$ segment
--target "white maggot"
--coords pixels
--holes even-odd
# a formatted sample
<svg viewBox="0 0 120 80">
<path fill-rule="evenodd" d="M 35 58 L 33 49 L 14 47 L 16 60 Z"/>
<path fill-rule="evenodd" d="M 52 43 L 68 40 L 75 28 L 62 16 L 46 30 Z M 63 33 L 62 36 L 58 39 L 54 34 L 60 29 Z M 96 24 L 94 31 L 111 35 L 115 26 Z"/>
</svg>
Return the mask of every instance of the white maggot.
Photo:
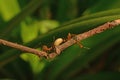
<svg viewBox="0 0 120 80">
<path fill-rule="evenodd" d="M 63 39 L 61 38 L 57 38 L 54 43 L 54 46 L 59 46 L 63 41 Z"/>
</svg>

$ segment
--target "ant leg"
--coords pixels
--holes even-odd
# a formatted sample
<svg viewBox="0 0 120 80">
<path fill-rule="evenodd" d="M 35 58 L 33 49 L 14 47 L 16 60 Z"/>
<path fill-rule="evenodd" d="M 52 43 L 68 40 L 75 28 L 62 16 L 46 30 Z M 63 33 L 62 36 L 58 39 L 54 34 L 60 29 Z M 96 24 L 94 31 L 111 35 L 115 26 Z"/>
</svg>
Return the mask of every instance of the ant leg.
<svg viewBox="0 0 120 80">
<path fill-rule="evenodd" d="M 84 46 L 78 41 L 76 36 L 73 38 L 80 47 L 80 48 L 91 49 L 89 48 Z"/>
<path fill-rule="evenodd" d="M 80 47 L 80 48 L 91 49 L 89 48 L 84 46 L 80 43 L 78 41 L 76 42 Z"/>
<path fill-rule="evenodd" d="M 78 44 L 80 48 L 84 48 L 84 46 L 80 43 L 77 41 L 76 43 Z"/>
</svg>

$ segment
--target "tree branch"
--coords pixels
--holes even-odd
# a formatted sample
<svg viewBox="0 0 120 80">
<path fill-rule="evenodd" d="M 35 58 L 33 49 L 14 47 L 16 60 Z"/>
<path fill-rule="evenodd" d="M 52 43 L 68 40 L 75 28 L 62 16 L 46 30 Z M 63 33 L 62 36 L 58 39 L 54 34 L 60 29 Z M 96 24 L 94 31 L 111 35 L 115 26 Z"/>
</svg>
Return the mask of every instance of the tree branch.
<svg viewBox="0 0 120 80">
<path fill-rule="evenodd" d="M 100 26 L 98 26 L 98 27 L 88 31 L 81 34 L 76 35 L 76 36 L 64 43 L 60 45 L 55 47 L 56 48 L 56 52 L 54 52 L 50 54 L 49 53 L 49 58 L 53 58 L 60 54 L 63 50 L 72 45 L 76 43 L 76 41 L 80 41 L 94 35 L 102 32 L 108 29 L 113 28 L 120 24 L 120 19 L 118 19 L 111 22 L 108 22 Z"/>
<path fill-rule="evenodd" d="M 0 40 L 0 44 L 11 47 L 17 49 L 21 50 L 22 51 L 32 53 L 38 55 L 40 57 L 44 57 L 48 59 L 50 59 L 54 58 L 58 55 L 65 49 L 74 44 L 78 41 L 80 41 L 94 35 L 102 32 L 108 29 L 113 28 L 118 25 L 120 24 L 120 19 L 116 20 L 115 20 L 111 22 L 108 22 L 100 26 L 98 26 L 98 27 L 88 31 L 81 34 L 79 34 L 72 38 L 66 42 L 58 46 L 55 46 L 55 52 L 49 54 L 43 51 L 41 51 L 31 48 L 18 44 L 14 43 L 1 39 Z"/>
<path fill-rule="evenodd" d="M 11 47 L 17 49 L 22 50 L 20 51 L 32 53 L 38 55 L 40 57 L 46 57 L 47 59 L 47 53 L 42 51 L 39 51 L 39 50 L 28 47 L 15 43 L 11 42 L 1 39 L 0 40 L 0 44 Z"/>
</svg>

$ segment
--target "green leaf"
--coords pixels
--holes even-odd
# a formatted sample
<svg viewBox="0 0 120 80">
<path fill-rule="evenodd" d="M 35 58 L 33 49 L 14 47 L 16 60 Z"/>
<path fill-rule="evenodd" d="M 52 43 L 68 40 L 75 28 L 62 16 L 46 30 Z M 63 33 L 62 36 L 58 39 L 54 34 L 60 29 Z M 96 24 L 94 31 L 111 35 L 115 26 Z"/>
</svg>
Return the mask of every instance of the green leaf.
<svg viewBox="0 0 120 80">
<path fill-rule="evenodd" d="M 47 33 L 49 31 L 59 26 L 59 23 L 57 21 L 53 20 L 44 20 L 37 22 L 37 23 L 39 27 L 39 30 L 41 34 Z"/>
<path fill-rule="evenodd" d="M 17 25 L 23 20 L 27 17 L 25 16 L 27 16 L 33 13 L 39 6 L 41 2 L 40 0 L 33 0 L 22 10 L 24 11 L 22 11 L 17 15 L 14 17 L 9 21 L 5 24 L 5 26 L 4 30 L 2 30 L 1 34 L 4 34 L 1 36 L 0 37 L 4 37 L 5 39 L 6 36 L 10 35 L 10 33 L 16 26 Z M 6 29 L 6 27 L 7 27 L 7 28 Z M 8 38 L 9 37 L 7 37 L 7 38 Z"/>
<path fill-rule="evenodd" d="M 120 72 L 99 72 L 101 73 L 92 74 L 80 75 L 82 76 L 75 78 L 69 80 L 119 80 L 120 78 Z"/>
<path fill-rule="evenodd" d="M 42 68 L 46 65 L 45 64 L 38 56 L 28 53 L 25 53 L 19 56 L 25 61 L 29 63 L 33 73 L 35 74 L 33 75 L 36 75 L 41 72 Z"/>
<path fill-rule="evenodd" d="M 1 0 L 0 3 L 0 12 L 2 16 L 5 21 L 8 21 L 12 18 L 17 14 L 20 12 L 19 4 L 18 4 L 17 0 L 7 1 Z M 6 5 L 7 5 L 7 6 L 6 7 Z"/>
<path fill-rule="evenodd" d="M 38 27 L 35 23 L 36 22 L 30 23 L 32 24 L 27 24 L 24 22 L 22 22 L 21 25 L 21 37 L 23 42 L 26 43 L 36 38 L 37 37 L 39 32 Z"/>
<path fill-rule="evenodd" d="M 63 24 L 62 26 L 67 26 L 65 25 L 72 24 L 78 22 L 84 21 L 85 20 L 97 18 L 106 16 L 110 16 L 119 14 L 120 10 L 119 8 L 117 9 L 111 9 L 106 11 L 102 11 L 100 12 L 94 13 L 87 15 L 85 15 L 79 18 L 74 19 L 70 21 Z"/>
<path fill-rule="evenodd" d="M 101 0 L 99 1 L 93 6 L 87 9 L 83 14 L 84 15 L 86 15 L 94 13 L 101 11 L 103 11 L 113 9 L 119 8 L 120 6 L 119 4 L 120 2 L 119 0 L 113 0 L 115 1 L 111 0 L 107 1 L 108 0 Z M 107 4 L 107 5 L 106 6 L 106 4 Z"/>
</svg>

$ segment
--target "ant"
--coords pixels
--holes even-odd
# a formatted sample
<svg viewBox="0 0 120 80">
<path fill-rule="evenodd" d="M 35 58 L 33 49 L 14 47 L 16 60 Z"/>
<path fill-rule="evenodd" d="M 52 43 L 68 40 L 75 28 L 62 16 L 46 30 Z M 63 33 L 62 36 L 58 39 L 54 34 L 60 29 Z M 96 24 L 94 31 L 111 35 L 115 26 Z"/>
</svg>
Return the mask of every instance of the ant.
<svg viewBox="0 0 120 80">
<path fill-rule="evenodd" d="M 55 48 L 55 46 L 59 46 L 60 44 L 64 42 L 65 41 L 61 38 L 57 38 L 54 42 L 54 44 L 50 47 L 45 46 L 47 45 L 43 45 L 42 50 L 46 52 L 50 52 L 54 50 Z"/>
</svg>

